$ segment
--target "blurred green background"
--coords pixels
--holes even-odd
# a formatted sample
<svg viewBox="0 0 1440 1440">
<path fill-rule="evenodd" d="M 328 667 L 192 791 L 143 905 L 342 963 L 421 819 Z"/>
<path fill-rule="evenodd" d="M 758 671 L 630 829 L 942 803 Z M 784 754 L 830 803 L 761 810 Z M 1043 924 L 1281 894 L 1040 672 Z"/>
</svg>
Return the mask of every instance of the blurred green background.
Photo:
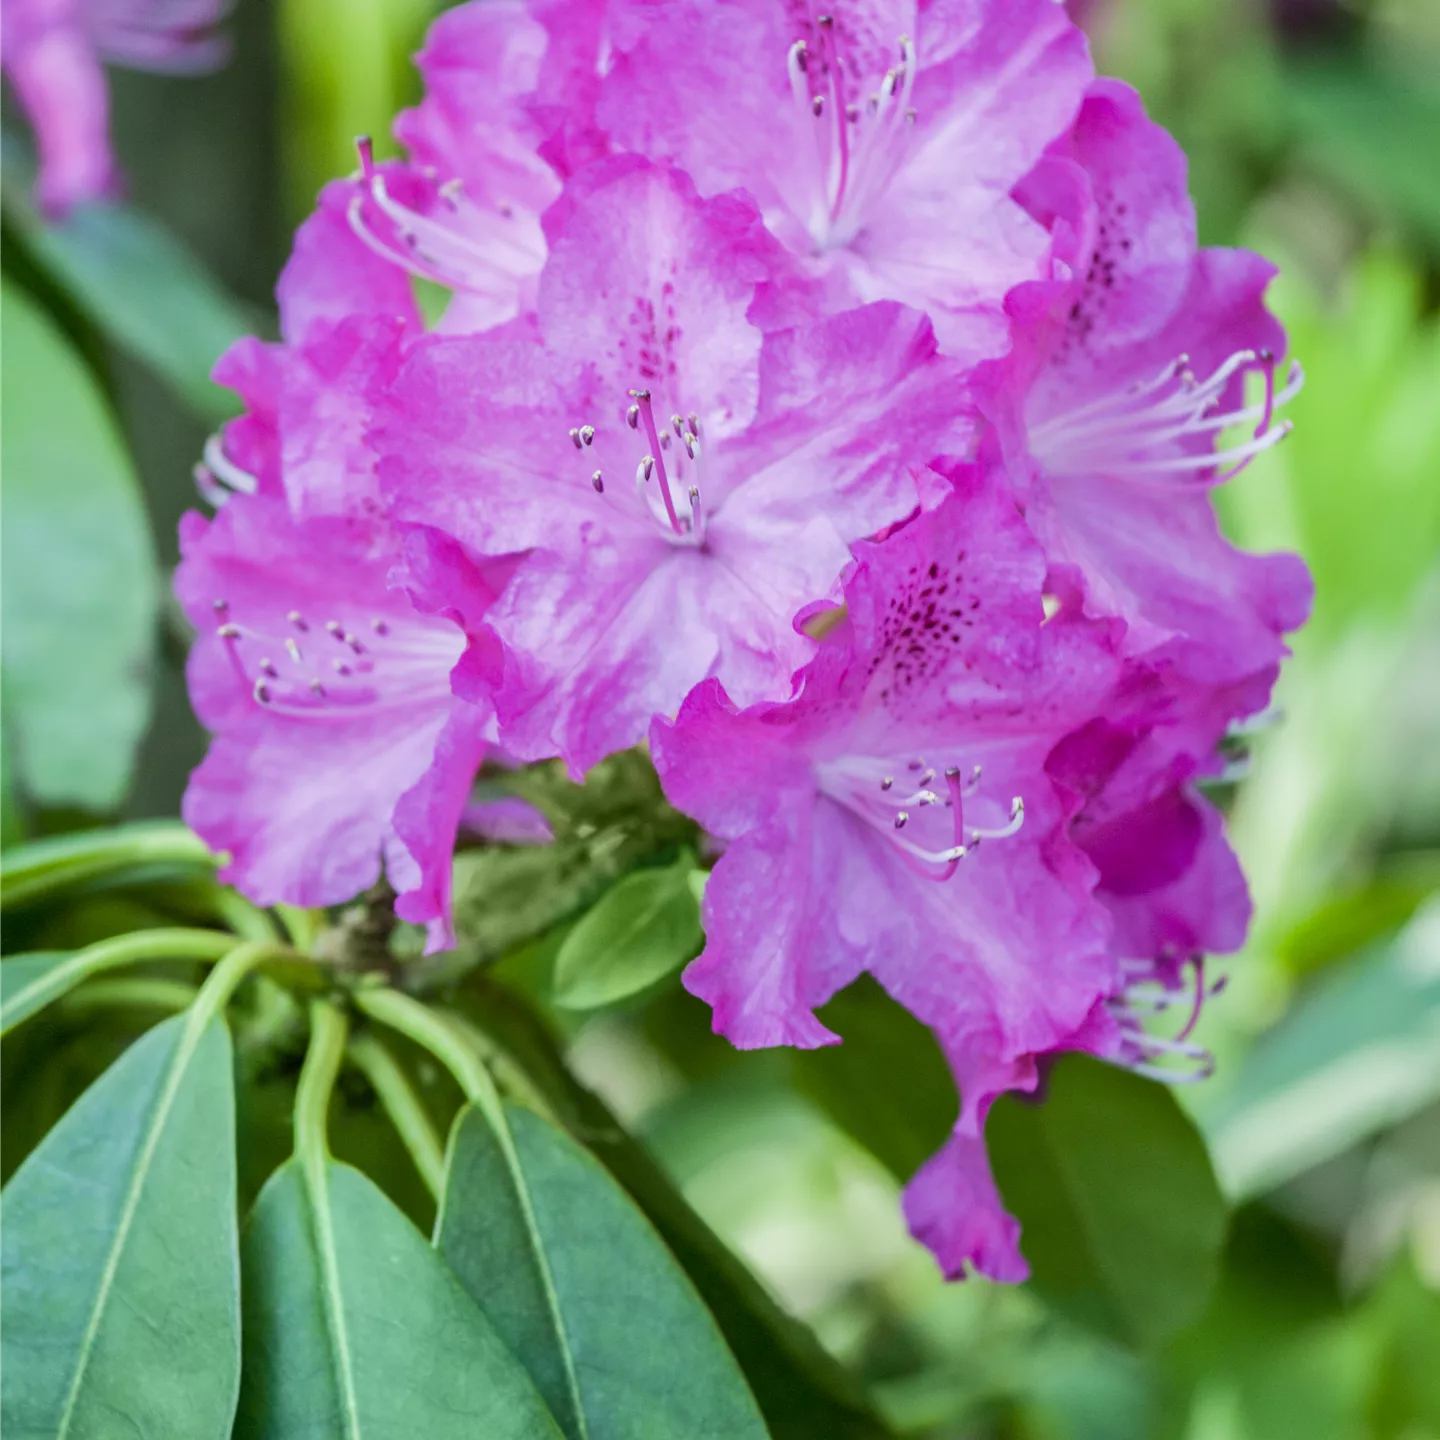
<svg viewBox="0 0 1440 1440">
<path fill-rule="evenodd" d="M 1266 722 L 1245 739 L 1232 782 L 1218 788 L 1257 901 L 1253 936 L 1203 1027 L 1221 1062 L 1215 1079 L 1185 1092 L 1235 1211 L 1220 1277 L 1206 1309 L 1134 1344 L 1024 1289 L 944 1284 L 899 1220 L 897 1180 L 828 1120 L 826 1100 L 779 1055 L 738 1057 L 708 1041 L 692 1007 L 677 995 L 579 1024 L 570 1039 L 573 1065 L 641 1133 L 699 1210 L 876 1395 L 897 1430 L 934 1436 L 1202 1440 L 1440 1440 L 1440 61 L 1440 0 L 1094 0 L 1082 8 L 1102 70 L 1132 80 L 1189 152 L 1203 240 L 1259 248 L 1284 268 L 1273 297 L 1308 373 L 1293 437 L 1221 494 L 1225 523 L 1245 546 L 1300 549 L 1315 571 L 1318 602 Z M 148 599 L 149 550 L 174 563 L 176 519 L 194 500 L 189 470 L 229 401 L 202 377 L 210 359 L 241 328 L 274 334 L 271 291 L 292 231 L 326 178 L 349 169 L 355 133 L 382 134 L 419 85 L 409 60 L 435 7 L 424 0 L 239 0 L 230 67 L 197 80 L 114 73 L 114 123 L 129 209 L 47 235 L 30 214 L 9 111 L 5 171 L 6 471 L 27 442 L 25 421 L 101 411 L 73 459 L 78 506 L 106 524 L 103 499 L 82 489 L 98 473 L 143 490 L 151 534 L 136 529 L 120 571 L 86 579 L 130 597 L 69 676 L 32 681 L 27 656 L 65 648 L 65 613 L 39 603 L 59 581 L 6 550 L 6 836 L 72 825 L 84 812 L 171 815 L 204 743 L 184 701 L 184 627 L 165 602 Z M 114 731 L 118 758 L 103 774 L 77 771 L 61 717 L 80 705 L 86 725 Z M 903 1063 L 849 1079 L 851 1093 L 905 1091 Z M 97 387 L 67 372 L 56 334 L 69 340 Z M 7 519 L 26 497 L 7 487 Z"/>
</svg>

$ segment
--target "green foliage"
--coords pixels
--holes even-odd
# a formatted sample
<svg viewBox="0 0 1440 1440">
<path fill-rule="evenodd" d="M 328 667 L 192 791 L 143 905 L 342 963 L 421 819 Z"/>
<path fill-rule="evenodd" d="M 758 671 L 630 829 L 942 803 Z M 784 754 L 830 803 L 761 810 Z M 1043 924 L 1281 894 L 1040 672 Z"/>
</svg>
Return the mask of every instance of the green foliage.
<svg viewBox="0 0 1440 1440">
<path fill-rule="evenodd" d="M 76 302 L 102 333 L 154 370 L 197 415 L 212 422 L 226 418 L 236 410 L 234 395 L 211 382 L 209 374 L 219 356 L 234 340 L 263 326 L 221 290 L 197 260 L 166 230 L 138 211 L 116 204 L 80 206 L 61 224 L 46 224 L 34 211 L 29 200 L 30 168 L 6 136 L 4 210 L 36 263 Z M 7 393 L 7 410 L 16 403 Z"/>
<path fill-rule="evenodd" d="M 942 1145 L 955 1120 L 959 1104 L 948 1067 L 931 1032 L 868 977 L 863 977 L 831 1000 L 819 1013 L 822 1022 L 842 1037 L 843 1044 L 794 1053 L 791 1061 L 798 1088 L 904 1182 Z"/>
<path fill-rule="evenodd" d="M 1440 253 L 1440 190 L 1433 181 L 1440 168 L 1440 89 L 1353 52 L 1334 52 L 1295 60 L 1286 68 L 1286 95 L 1302 161 L 1321 170 L 1368 208 L 1400 216 L 1424 236 L 1433 250 Z"/>
<path fill-rule="evenodd" d="M 1067 1311 L 1135 1343 L 1153 1345 L 1175 1334 L 1200 1313 L 1212 1286 L 1225 1233 L 1226 1211 L 1201 1138 L 1166 1087 L 1082 1056 L 1061 1057 L 1048 1076 L 1042 1104 L 1011 1096 L 996 1101 L 985 1130 L 1000 1191 L 1022 1225 L 1022 1244 L 1036 1288 Z"/>
<path fill-rule="evenodd" d="M 698 953 L 703 939 L 697 898 L 691 882 L 696 873 L 694 857 L 686 851 L 671 867 L 642 869 L 622 879 L 568 932 L 559 948 L 554 965 L 553 1000 L 564 1009 L 596 1010 L 632 998 L 674 973 Z"/>
<path fill-rule="evenodd" d="M 271 1177 L 246 1225 L 243 1243 L 245 1361 L 237 1431 L 247 1436 L 276 1437 L 313 1433 L 406 1440 L 419 1434 L 441 1440 L 484 1434 L 502 1440 L 547 1440 L 560 1434 L 523 1372 L 451 1273 L 394 1205 L 356 1169 L 323 1160 L 312 1178 L 293 1160 Z"/>
<path fill-rule="evenodd" d="M 62 1437 L 103 1436 L 121 1429 L 199 1439 L 228 1436 L 238 1382 L 239 1300 L 231 1047 L 223 1021 L 191 1016 L 158 1025 L 92 1088 L 14 1175 L 3 1193 L 3 1374 L 0 1407 L 5 1433 Z"/>
<path fill-rule="evenodd" d="M 8 957 L 0 965 L 0 977 L 4 983 L 0 993 L 0 1034 L 6 1033 L 84 981 L 117 967 L 158 959 L 219 959 L 234 945 L 232 937 L 204 930 L 148 930 L 99 943 L 75 954 L 46 952 Z"/>
<path fill-rule="evenodd" d="M 1229 1090 L 1206 1116 L 1206 1128 L 1228 1191 L 1239 1196 L 1258 1194 L 1344 1151 L 1364 1136 L 1404 1119 L 1440 1097 L 1440 912 L 1429 908 L 1389 943 L 1381 944 L 1325 980 L 1254 1047 Z"/>
<path fill-rule="evenodd" d="M 617 1184 L 580 1146 L 531 1112 L 507 1106 L 500 1132 L 473 1108 L 461 1112 L 452 1135 L 446 1190 L 435 1237 L 439 1251 L 529 1370 L 570 1440 L 618 1440 L 653 1435 L 765 1436 L 765 1430 L 742 1376 L 698 1296 L 648 1223 Z"/>
<path fill-rule="evenodd" d="M 214 859 L 190 829 L 176 821 L 145 821 L 103 829 L 85 830 L 37 841 L 7 851 L 0 859 L 0 906 L 8 910 L 35 903 L 60 890 L 73 894 L 77 887 L 116 877 L 133 879 L 160 869 L 214 871 Z"/>
<path fill-rule="evenodd" d="M 24 834 L 75 824 L 50 805 L 114 806 L 147 711 L 156 577 L 133 478 L 91 371 L 147 442 L 164 416 L 136 404 L 128 363 L 137 358 L 207 424 L 232 412 L 207 371 L 235 335 L 275 324 L 241 312 L 157 222 L 126 206 L 85 207 L 59 228 L 40 225 L 6 140 L 5 292 L 5 741 L 0 771 L 4 1153 L 3 1415 L 5 1432 L 61 1433 L 50 1397 L 79 1377 L 69 1434 L 229 1434 L 240 1308 L 244 1399 L 237 1433 L 528 1434 L 695 1433 L 684 1408 L 728 1394 L 735 1427 L 782 1440 L 888 1434 L 877 1407 L 906 1433 L 1029 1440 L 1412 1440 L 1440 1433 L 1434 1216 L 1440 1086 L 1429 901 L 1436 889 L 1440 330 L 1435 319 L 1439 33 L 1425 4 L 1262 7 L 1249 0 L 1101 0 L 1089 8 L 1104 69 L 1131 77 L 1187 150 L 1204 240 L 1253 243 L 1284 262 L 1273 298 L 1308 375 L 1291 439 L 1218 497 L 1241 544 L 1301 549 L 1317 576 L 1316 617 L 1282 683 L 1283 724 L 1253 741 L 1254 773 L 1234 792 L 1231 824 L 1258 902 L 1255 938 L 1201 1022 L 1222 1063 L 1192 1101 L 1231 1198 L 1245 1198 L 1217 1261 L 1224 1218 L 1200 1139 L 1164 1091 L 1078 1059 L 1056 1068 L 1042 1104 L 1002 1100 L 989 1125 L 997 1172 L 1035 1273 L 1028 1287 L 945 1286 L 900 1229 L 896 1189 L 946 1136 L 957 1107 L 950 1073 L 927 1031 L 863 978 L 821 1011 L 845 1044 L 802 1054 L 736 1055 L 674 978 L 698 937 L 675 877 L 695 878 L 696 829 L 665 804 L 643 754 L 613 756 L 577 786 L 554 764 L 486 775 L 482 786 L 524 796 L 550 819 L 554 845 L 469 849 L 456 864 L 458 949 L 422 959 L 382 946 L 361 961 L 335 916 L 262 913 L 213 881 L 214 858 L 170 821 L 20 845 Z M 275 27 L 284 201 L 297 220 L 322 182 L 353 167 L 353 133 L 385 133 L 416 84 L 408 63 L 429 0 L 285 0 Z M 213 171 L 275 169 L 264 124 L 227 168 L 198 133 L 185 143 Z M 162 530 L 178 508 L 185 468 L 168 459 L 144 478 Z M 196 984 L 243 941 L 266 947 L 211 973 L 246 978 L 218 1023 L 217 991 Z M 121 82 L 115 93 L 123 164 L 144 195 L 145 173 Z M 75 1361 L 107 1253 L 118 1257 L 85 1366 Z M 199 1039 L 156 1131 L 181 1031 Z M 447 1175 L 439 1137 L 455 1126 L 437 1249 L 423 1239 Z M 153 753 L 186 756 L 190 738 L 162 720 Z M 393 1024 L 402 1013 L 442 1046 L 448 1061 Z M 115 1207 L 135 1194 L 135 1221 L 122 1235 Z M 90 372 L 35 306 L 51 308 Z M 235 1293 L 236 1216 L 248 1217 Z M 432 318 L 445 293 L 417 286 Z"/>
<path fill-rule="evenodd" d="M 4 725 L 18 788 L 38 802 L 111 810 L 123 797 L 150 706 L 147 673 L 152 658 L 158 587 L 152 543 L 130 462 L 109 412 L 87 371 L 50 321 L 24 295 L 6 286 L 3 304 L 3 351 L 5 516 L 3 529 Z"/>
</svg>

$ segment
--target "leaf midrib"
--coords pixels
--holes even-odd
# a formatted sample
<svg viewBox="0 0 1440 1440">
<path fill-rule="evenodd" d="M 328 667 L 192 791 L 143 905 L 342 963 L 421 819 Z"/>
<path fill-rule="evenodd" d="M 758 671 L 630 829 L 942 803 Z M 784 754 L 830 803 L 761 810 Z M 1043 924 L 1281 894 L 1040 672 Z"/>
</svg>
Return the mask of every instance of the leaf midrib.
<svg viewBox="0 0 1440 1440">
<path fill-rule="evenodd" d="M 160 1138 L 185 1074 L 212 1017 L 206 1017 L 202 1025 L 188 1024 L 182 1032 L 168 1071 L 164 1088 L 152 1116 L 122 1210 L 76 1362 L 76 1366 L 57 1428 L 57 1440 L 66 1440 L 74 1417 L 85 1375 L 128 1237 Z"/>
<path fill-rule="evenodd" d="M 317 1156 L 314 1161 L 302 1164 L 302 1182 L 310 1203 L 314 1238 L 320 1262 L 322 1289 L 327 1325 L 340 1393 L 346 1435 L 353 1440 L 360 1440 L 361 1430 L 350 1343 L 340 1282 L 329 1187 L 329 1162 L 327 1157 Z"/>
<path fill-rule="evenodd" d="M 535 1213 L 530 1191 L 508 1121 L 501 1105 L 500 1110 L 501 1127 L 496 1134 L 514 1184 L 554 1328 L 559 1345 L 569 1393 L 578 1431 L 583 1440 L 589 1440 L 589 1429 L 573 1361 L 567 1328 Z"/>
</svg>

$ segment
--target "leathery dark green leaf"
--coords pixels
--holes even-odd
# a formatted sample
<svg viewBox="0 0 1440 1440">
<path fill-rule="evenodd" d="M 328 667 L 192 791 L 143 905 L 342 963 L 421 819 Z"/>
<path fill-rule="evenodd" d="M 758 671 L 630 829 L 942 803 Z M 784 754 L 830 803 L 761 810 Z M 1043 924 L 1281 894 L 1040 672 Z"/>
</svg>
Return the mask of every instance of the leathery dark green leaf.
<svg viewBox="0 0 1440 1440">
<path fill-rule="evenodd" d="M 500 1058 L 519 1067 L 545 1097 L 558 1121 L 596 1156 L 646 1214 L 697 1289 L 741 1367 L 775 1440 L 808 1440 L 818 1434 L 829 1440 L 872 1440 L 890 1433 L 856 1379 L 821 1346 L 810 1328 L 782 1310 L 747 1267 L 701 1219 L 641 1145 L 629 1136 L 606 1105 L 572 1076 L 543 1022 L 502 986 L 475 978 L 458 1000 L 497 1046 Z"/>
<path fill-rule="evenodd" d="M 402 1213 L 359 1170 L 332 1160 L 325 1163 L 322 1192 L 312 1197 L 297 1161 L 286 1162 L 267 1182 L 246 1225 L 242 1246 L 244 1298 L 244 1367 L 236 1435 L 247 1437 L 335 1436 L 356 1440 L 558 1440 L 562 1435 L 527 1375 L 451 1272 Z"/>
<path fill-rule="evenodd" d="M 753 1397 L 709 1312 L 649 1222 L 603 1167 L 570 1137 L 528 1110 L 504 1106 L 505 1137 L 475 1108 L 462 1111 L 453 1129 L 436 1242 L 439 1251 L 529 1370 L 571 1440 L 639 1440 L 652 1435 L 711 1440 L 761 1440 L 767 1433 Z"/>
<path fill-rule="evenodd" d="M 12 1177 L 0 1200 L 3 1259 L 3 1361 L 0 1365 L 0 1428 L 6 1436 L 102 1437 L 131 1434 L 192 1440 L 229 1436 L 240 1378 L 240 1333 L 234 1106 L 231 1043 L 221 1019 L 192 1033 L 179 1015 L 150 1031 L 87 1091 Z"/>
<path fill-rule="evenodd" d="M 1227 1227 L 1227 1212 L 1202 1138 L 1168 1087 L 1084 1056 L 1067 1054 L 1052 1068 L 1041 1102 L 1010 1096 L 995 1102 L 985 1135 L 1002 1197 L 1022 1224 L 1021 1246 L 1037 1290 L 1081 1320 L 1135 1344 L 1156 1344 L 1170 1337 L 1200 1313 L 1214 1284 Z"/>
</svg>

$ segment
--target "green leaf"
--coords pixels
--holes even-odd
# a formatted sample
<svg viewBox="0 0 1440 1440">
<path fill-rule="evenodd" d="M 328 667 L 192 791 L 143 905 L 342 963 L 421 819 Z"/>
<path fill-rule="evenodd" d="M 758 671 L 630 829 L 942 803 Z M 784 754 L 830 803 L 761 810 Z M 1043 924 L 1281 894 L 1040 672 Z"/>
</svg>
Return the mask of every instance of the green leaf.
<svg viewBox="0 0 1440 1440">
<path fill-rule="evenodd" d="M 1178 1332 L 1201 1311 L 1213 1286 L 1226 1231 L 1226 1211 L 1202 1139 L 1167 1087 L 1081 1055 L 1066 1055 L 1053 1066 L 1042 1103 L 1007 1095 L 994 1104 L 985 1135 L 1004 1202 L 1022 1224 L 1021 1248 L 1031 1268 L 1034 1286 L 1055 1304 L 1085 1322 L 1133 1343 L 1153 1345 Z"/>
<path fill-rule="evenodd" d="M 823 1023 L 841 1036 L 844 1043 L 791 1053 L 791 1065 L 796 1087 L 904 1182 L 943 1145 L 954 1123 L 959 1105 L 953 1078 L 932 1033 L 866 975 L 837 995 L 818 1013 Z"/>
<path fill-rule="evenodd" d="M 1353 53 L 1339 52 L 1319 58 L 1310 55 L 1290 62 L 1283 73 L 1291 117 L 1299 133 L 1302 156 L 1362 201 L 1401 218 L 1420 232 L 1432 248 L 1440 251 L 1440 195 L 1434 181 L 1440 170 L 1440 89 L 1411 83 L 1394 67 L 1383 68 L 1365 59 L 1358 46 Z"/>
<path fill-rule="evenodd" d="M 603 1167 L 574 1141 L 528 1110 L 505 1106 L 509 1143 L 502 1141 L 479 1111 L 466 1107 L 452 1132 L 446 1187 L 437 1228 L 437 1248 L 529 1371 L 571 1440 L 635 1440 L 647 1436 L 765 1437 L 766 1430 L 742 1374 L 701 1301 L 653 1229 Z"/>
<path fill-rule="evenodd" d="M 3 1377 L 0 1381 L 0 1426 L 7 1435 L 72 1437 L 135 1434 L 195 1437 L 229 1436 L 239 1379 L 239 1282 L 235 1203 L 236 1168 L 231 1046 L 223 1021 L 196 1026 L 177 1016 L 152 1030 L 93 1085 L 13 1176 L 0 1199 L 3 1257 Z"/>
<path fill-rule="evenodd" d="M 545 1027 L 526 1006 L 501 987 L 473 977 L 459 1001 L 497 1048 L 493 1061 L 503 1084 L 507 1070 L 519 1070 L 527 1086 L 539 1089 L 560 1122 L 599 1159 L 645 1213 L 696 1288 L 745 1375 L 774 1440 L 874 1440 L 889 1433 L 855 1380 L 820 1344 L 808 1327 L 783 1311 L 744 1264 L 702 1220 L 642 1146 L 629 1136 L 603 1102 L 571 1076 Z"/>
<path fill-rule="evenodd" d="M 698 902 L 690 880 L 695 871 L 694 857 L 686 851 L 671 867 L 642 869 L 621 880 L 568 932 L 556 958 L 552 999 L 566 1009 L 587 1010 L 609 1006 L 646 990 L 694 958 L 703 940 Z"/>
<path fill-rule="evenodd" d="M 35 212 L 29 198 L 29 168 L 7 136 L 4 197 L 6 212 L 38 263 L 69 291 L 104 333 L 137 358 L 151 367 L 199 417 L 218 422 L 237 412 L 236 398 L 208 378 L 218 357 L 239 337 L 256 329 L 258 320 L 223 290 L 184 246 L 153 220 L 128 207 L 111 203 L 77 207 L 61 224 L 45 224 Z"/>
<path fill-rule="evenodd" d="M 213 870 L 216 860 L 201 840 L 179 821 L 141 821 L 86 830 L 39 840 L 7 850 L 0 859 L 0 902 L 6 909 L 47 898 L 60 890 L 131 872 L 168 868 Z"/>
<path fill-rule="evenodd" d="M 3 532 L 4 688 L 5 722 L 19 787 L 44 805 L 72 804 L 101 811 L 116 808 L 128 788 L 135 750 L 148 720 L 158 589 L 155 556 L 138 485 L 116 426 L 90 375 L 49 320 L 23 294 L 6 286 L 3 299 L 3 460 L 5 511 Z"/>
<path fill-rule="evenodd" d="M 1440 905 L 1424 909 L 1401 935 L 1326 979 L 1254 1047 L 1231 1088 L 1205 1117 L 1206 1130 L 1228 1192 L 1237 1198 L 1258 1194 L 1347 1149 L 1363 1137 L 1413 1114 L 1440 1096 Z"/>
<path fill-rule="evenodd" d="M 236 1434 L 248 1437 L 343 1436 L 348 1440 L 476 1440 L 558 1440 L 560 1433 L 525 1373 L 447 1268 L 410 1223 L 366 1177 L 348 1165 L 325 1160 L 317 1192 L 311 1192 L 299 1162 L 291 1160 L 270 1177 L 256 1204 L 243 1235 L 244 1367 Z"/>
</svg>

